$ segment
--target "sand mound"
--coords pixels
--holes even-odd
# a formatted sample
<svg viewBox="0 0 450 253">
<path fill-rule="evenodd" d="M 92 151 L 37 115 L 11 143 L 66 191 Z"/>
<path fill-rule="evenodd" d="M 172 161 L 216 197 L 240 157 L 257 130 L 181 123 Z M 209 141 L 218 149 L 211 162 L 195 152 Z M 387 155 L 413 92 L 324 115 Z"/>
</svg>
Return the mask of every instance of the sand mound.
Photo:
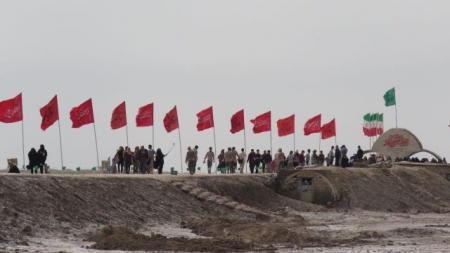
<svg viewBox="0 0 450 253">
<path fill-rule="evenodd" d="M 95 249 L 110 250 L 153 251 L 172 251 L 195 252 L 230 252 L 247 251 L 254 248 L 254 246 L 239 240 L 213 239 L 197 239 L 175 238 L 170 238 L 160 235 L 147 236 L 140 234 L 138 234 L 128 229 L 118 227 L 106 226 L 100 232 L 89 239 L 90 241 L 97 242 L 90 248 Z"/>
<path fill-rule="evenodd" d="M 450 212 L 450 182 L 444 178 L 424 168 L 416 167 L 405 167 L 395 166 L 391 168 L 356 168 L 340 169 L 342 186 L 342 199 L 335 205 L 340 208 L 369 210 L 374 211 L 405 212 Z"/>
<path fill-rule="evenodd" d="M 198 186 L 218 195 L 230 197 L 234 201 L 263 210 L 271 212 L 282 212 L 287 210 L 304 211 L 324 211 L 325 209 L 321 206 L 311 204 L 294 200 L 279 195 L 269 187 L 275 182 L 275 174 L 266 174 L 261 176 L 235 176 L 227 177 L 201 178 L 194 178 L 194 181 Z"/>
</svg>

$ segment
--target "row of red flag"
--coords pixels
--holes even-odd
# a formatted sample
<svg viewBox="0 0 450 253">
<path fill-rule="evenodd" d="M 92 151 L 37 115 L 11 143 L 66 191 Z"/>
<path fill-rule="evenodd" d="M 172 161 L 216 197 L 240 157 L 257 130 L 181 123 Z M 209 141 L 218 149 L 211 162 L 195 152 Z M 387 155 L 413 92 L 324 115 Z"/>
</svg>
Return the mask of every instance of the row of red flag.
<svg viewBox="0 0 450 253">
<path fill-rule="evenodd" d="M 22 93 L 14 98 L 6 100 L 0 102 L 0 122 L 9 123 L 17 122 L 23 120 L 22 105 Z M 321 133 L 321 138 L 325 139 L 336 136 L 335 118 L 327 124 L 321 125 L 321 113 L 305 122 L 303 134 L 307 136 L 314 133 Z M 92 100 L 89 99 L 78 106 L 71 109 L 70 114 L 70 118 L 72 122 L 72 128 L 78 128 L 87 124 L 94 123 L 94 115 L 93 111 Z M 49 127 L 59 120 L 58 102 L 56 94 L 48 104 L 40 109 L 40 113 L 42 118 L 41 129 L 45 131 Z M 136 116 L 136 127 L 142 127 L 153 126 L 154 122 L 153 116 L 154 112 L 154 108 L 153 103 L 140 107 Z M 126 108 L 124 101 L 113 110 L 111 120 L 111 129 L 118 129 L 127 125 Z M 253 132 L 256 133 L 271 131 L 271 111 L 269 111 L 249 121 L 253 124 Z M 198 131 L 209 129 L 214 127 L 214 122 L 213 107 L 211 106 L 197 114 L 198 121 L 197 126 Z M 295 133 L 295 114 L 286 118 L 277 121 L 278 135 L 283 136 L 289 135 Z M 178 114 L 176 106 L 166 114 L 163 121 L 167 133 L 179 128 Z M 236 133 L 245 129 L 244 110 L 240 110 L 231 117 L 231 133 Z"/>
</svg>

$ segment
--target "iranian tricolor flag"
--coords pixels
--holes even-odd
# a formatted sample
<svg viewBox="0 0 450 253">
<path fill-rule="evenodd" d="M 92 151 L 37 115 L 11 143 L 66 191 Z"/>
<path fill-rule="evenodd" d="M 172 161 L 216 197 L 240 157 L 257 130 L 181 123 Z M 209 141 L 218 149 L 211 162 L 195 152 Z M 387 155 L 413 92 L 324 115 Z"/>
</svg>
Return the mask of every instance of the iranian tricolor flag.
<svg viewBox="0 0 450 253">
<path fill-rule="evenodd" d="M 370 136 L 372 137 L 377 135 L 377 125 L 378 113 L 376 113 L 371 115 L 371 120 L 370 124 L 371 128 L 370 129 Z"/>
<path fill-rule="evenodd" d="M 376 134 L 378 135 L 382 135 L 384 132 L 383 114 L 383 113 L 380 114 L 378 114 L 376 126 Z"/>
<path fill-rule="evenodd" d="M 371 134 L 371 114 L 369 113 L 365 115 L 364 115 L 363 119 L 364 119 L 363 127 L 363 131 L 365 136 L 369 136 L 370 138 Z"/>
<path fill-rule="evenodd" d="M 378 135 L 382 135 L 384 132 L 383 118 L 383 114 L 381 113 L 382 114 L 377 113 L 373 114 L 367 113 L 369 114 L 364 115 L 363 120 L 364 118 L 363 131 L 365 136 L 372 137 Z"/>
</svg>

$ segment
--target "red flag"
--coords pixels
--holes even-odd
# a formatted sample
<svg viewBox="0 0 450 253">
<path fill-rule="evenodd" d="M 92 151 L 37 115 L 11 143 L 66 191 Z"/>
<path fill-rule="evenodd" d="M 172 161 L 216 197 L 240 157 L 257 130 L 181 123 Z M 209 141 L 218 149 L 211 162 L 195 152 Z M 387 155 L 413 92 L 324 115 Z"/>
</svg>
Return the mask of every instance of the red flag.
<svg viewBox="0 0 450 253">
<path fill-rule="evenodd" d="M 40 114 L 42 118 L 41 127 L 42 130 L 44 131 L 49 127 L 55 123 L 59 118 L 58 104 L 57 95 L 55 95 L 50 101 L 49 103 L 40 109 Z"/>
<path fill-rule="evenodd" d="M 318 115 L 310 119 L 305 123 L 304 130 L 304 135 L 307 136 L 313 133 L 320 133 L 321 131 L 321 114 Z"/>
<path fill-rule="evenodd" d="M 118 129 L 127 125 L 126 110 L 126 106 L 125 101 L 124 101 L 113 110 L 111 121 L 111 127 L 113 130 Z"/>
<path fill-rule="evenodd" d="M 12 123 L 16 122 L 21 121 L 23 120 L 22 105 L 22 93 L 11 99 L 0 101 L 0 122 L 7 123 Z"/>
<path fill-rule="evenodd" d="M 77 107 L 72 108 L 70 112 L 70 118 L 72 121 L 72 128 L 78 128 L 82 126 L 87 124 L 94 123 L 94 116 L 92 104 L 92 99 L 88 99 L 88 100 L 84 102 Z"/>
<path fill-rule="evenodd" d="M 212 106 L 208 108 L 204 110 L 203 110 L 197 114 L 198 120 L 197 128 L 199 132 L 200 131 L 201 131 L 214 127 L 214 123 L 213 110 Z"/>
<path fill-rule="evenodd" d="M 136 126 L 139 127 L 153 126 L 153 120 L 154 107 L 153 103 L 140 107 L 138 113 L 136 117 Z"/>
<path fill-rule="evenodd" d="M 255 133 L 259 133 L 269 131 L 271 130 L 271 111 L 268 112 L 263 114 L 259 116 L 252 120 L 249 121 L 254 124 L 253 128 L 253 132 Z"/>
<path fill-rule="evenodd" d="M 327 139 L 331 137 L 336 136 L 336 130 L 335 123 L 335 119 L 334 119 L 328 123 L 323 125 L 321 129 L 322 139 Z"/>
<path fill-rule="evenodd" d="M 240 110 L 231 117 L 231 128 L 230 132 L 234 134 L 242 130 L 244 130 L 245 126 L 244 117 L 244 110 Z"/>
<path fill-rule="evenodd" d="M 284 119 L 281 119 L 277 121 L 278 133 L 279 137 L 284 136 L 291 134 L 293 134 L 295 131 L 295 115 L 293 115 Z"/>
<path fill-rule="evenodd" d="M 164 121 L 164 126 L 167 132 L 169 133 L 174 130 L 178 128 L 179 126 L 178 118 L 177 113 L 177 109 L 175 105 L 174 108 L 167 113 L 164 118 L 163 123 Z"/>
</svg>

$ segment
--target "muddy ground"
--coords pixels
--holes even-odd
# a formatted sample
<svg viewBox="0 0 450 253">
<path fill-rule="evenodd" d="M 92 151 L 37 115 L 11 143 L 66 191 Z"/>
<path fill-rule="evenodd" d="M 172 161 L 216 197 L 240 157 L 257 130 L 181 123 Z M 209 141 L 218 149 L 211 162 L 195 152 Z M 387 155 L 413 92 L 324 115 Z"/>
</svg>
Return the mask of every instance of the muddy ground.
<svg viewBox="0 0 450 253">
<path fill-rule="evenodd" d="M 0 174 L 0 211 L 2 215 L 0 222 L 0 252 L 104 252 L 154 251 L 219 252 L 376 252 L 445 252 L 450 241 L 450 183 L 439 176 L 420 168 L 350 168 L 343 172 L 342 179 L 345 183 L 342 199 L 330 208 L 310 204 L 286 198 L 275 193 L 272 188 L 275 175 L 205 175 L 191 176 L 151 175 L 143 176 L 123 175 L 73 174 L 25 175 Z"/>
</svg>

